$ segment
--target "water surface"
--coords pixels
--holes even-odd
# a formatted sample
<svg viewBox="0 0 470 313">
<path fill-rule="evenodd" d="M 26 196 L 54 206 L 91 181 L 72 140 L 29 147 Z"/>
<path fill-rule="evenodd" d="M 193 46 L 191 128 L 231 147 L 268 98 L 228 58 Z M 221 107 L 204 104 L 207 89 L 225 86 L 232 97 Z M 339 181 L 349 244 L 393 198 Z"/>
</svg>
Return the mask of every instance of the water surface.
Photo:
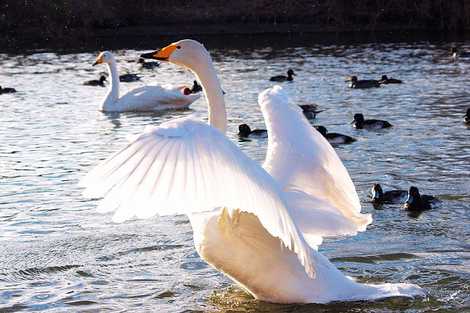
<svg viewBox="0 0 470 313">
<path fill-rule="evenodd" d="M 260 161 L 264 159 L 266 139 L 238 142 L 236 135 L 238 123 L 247 123 L 255 127 L 265 127 L 256 101 L 258 92 L 272 85 L 267 78 L 293 68 L 298 75 L 294 83 L 284 84 L 293 101 L 299 104 L 316 103 L 324 110 L 313 123 L 324 125 L 331 131 L 348 134 L 358 139 L 356 143 L 335 148 L 351 174 L 363 205 L 363 211 L 373 213 L 374 221 L 365 232 L 351 238 L 327 239 L 320 249 L 342 270 L 362 282 L 406 282 L 419 284 L 429 293 L 425 299 L 390 299 L 369 303 L 340 303 L 324 305 L 275 305 L 257 301 L 201 260 L 194 249 L 190 224 L 184 215 L 113 224 L 109 216 L 95 213 L 97 201 L 83 198 L 77 184 L 80 178 L 99 161 L 125 145 L 129 137 L 142 131 L 144 127 L 189 114 L 206 118 L 205 99 L 199 99 L 189 110 L 156 114 L 103 114 L 96 110 L 107 88 L 81 86 L 83 81 L 97 77 L 104 67 L 92 67 L 96 52 L 67 53 L 37 52 L 25 55 L 0 54 L 0 81 L 2 86 L 16 87 L 18 93 L 0 97 L 0 311 L 97 312 L 199 312 L 462 312 L 470 309 L 470 129 L 462 123 L 464 111 L 470 106 L 470 60 L 451 61 L 447 56 L 450 44 L 431 44 L 426 42 L 343 45 L 323 45 L 307 42 L 303 44 L 210 49 L 226 92 L 229 120 L 228 135 L 250 156 Z M 423 193 L 437 195 L 443 201 L 438 207 L 417 217 L 411 217 L 397 205 L 375 210 L 368 201 L 369 189 L 374 182 L 381 182 L 385 189 L 419 186 Z M 121 92 L 149 83 L 192 83 L 193 75 L 170 64 L 163 64 L 159 69 L 141 71 L 143 82 L 123 84 Z M 405 80 L 405 84 L 387 86 L 372 90 L 349 90 L 343 79 L 352 73 L 365 78 L 377 78 L 384 74 Z M 395 126 L 389 130 L 372 132 L 352 129 L 349 124 L 354 113 L 363 112 L 366 117 L 386 119 Z M 140 71 L 134 60 L 143 51 L 115 50 L 121 71 Z M 470 43 L 459 43 L 469 49 Z"/>
</svg>

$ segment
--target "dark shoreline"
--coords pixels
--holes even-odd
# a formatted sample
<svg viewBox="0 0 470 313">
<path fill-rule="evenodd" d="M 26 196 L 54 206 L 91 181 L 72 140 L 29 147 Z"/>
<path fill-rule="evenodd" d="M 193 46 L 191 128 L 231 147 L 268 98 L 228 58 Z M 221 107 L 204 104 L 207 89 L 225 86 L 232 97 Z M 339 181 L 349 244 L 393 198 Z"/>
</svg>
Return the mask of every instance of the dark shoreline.
<svg viewBox="0 0 470 313">
<path fill-rule="evenodd" d="M 69 30 L 68 35 L 52 37 L 46 36 L 45 38 L 37 36 L 37 29 L 32 29 L 18 37 L 3 37 L 0 41 L 2 49 L 1 53 L 26 53 L 39 50 L 52 51 L 93 51 L 107 49 L 152 49 L 169 42 L 184 38 L 194 38 L 215 47 L 237 47 L 290 46 L 314 44 L 348 44 L 371 43 L 414 42 L 424 41 L 437 43 L 442 42 L 461 42 L 470 39 L 470 30 L 463 32 L 419 29 L 387 28 L 374 30 L 360 29 L 353 31 L 346 31 L 328 27 L 319 28 L 313 25 L 295 24 L 262 25 L 238 24 L 214 24 L 212 25 L 186 25 L 120 27 L 112 29 L 98 29 L 90 33 L 82 29 Z"/>
<path fill-rule="evenodd" d="M 458 37 L 470 30 L 470 0 L 422 0 L 418 1 L 402 0 L 331 0 L 327 1 L 313 0 L 278 1 L 266 0 L 241 0 L 235 1 L 207 0 L 186 0 L 158 1 L 138 0 L 128 1 L 106 0 L 84 0 L 76 1 L 54 0 L 2 0 L 0 5 L 0 45 L 4 50 L 27 49 L 36 49 L 52 47 L 63 49 L 76 49 L 87 47 L 98 49 L 110 45 L 116 46 L 115 41 L 132 42 L 132 46 L 149 47 L 148 42 L 161 38 L 172 38 L 210 36 L 225 34 L 236 36 L 243 36 L 259 34 L 321 34 L 321 37 L 343 38 L 342 34 L 361 33 L 399 33 L 405 41 L 410 34 L 419 32 L 435 33 L 440 40 L 445 39 L 452 34 Z M 423 40 L 428 40 L 429 36 L 422 36 Z"/>
</svg>

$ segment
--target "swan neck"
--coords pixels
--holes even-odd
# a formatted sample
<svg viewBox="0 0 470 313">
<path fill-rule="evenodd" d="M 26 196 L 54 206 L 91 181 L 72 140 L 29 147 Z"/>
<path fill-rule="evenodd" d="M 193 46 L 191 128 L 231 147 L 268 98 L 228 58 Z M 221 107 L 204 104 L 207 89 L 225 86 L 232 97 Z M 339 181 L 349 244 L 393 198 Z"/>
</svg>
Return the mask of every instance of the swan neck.
<svg viewBox="0 0 470 313">
<path fill-rule="evenodd" d="M 223 92 L 221 85 L 211 59 L 209 57 L 206 63 L 200 66 L 194 71 L 202 85 L 204 93 L 208 102 L 208 120 L 210 125 L 218 129 L 223 133 L 226 134 L 227 123 L 226 110 Z"/>
<path fill-rule="evenodd" d="M 114 104 L 119 98 L 119 75 L 117 69 L 117 65 L 114 59 L 111 62 L 107 63 L 108 71 L 109 74 L 111 78 L 111 82 L 110 86 L 109 91 L 103 103 L 103 109 L 105 110 Z"/>
</svg>

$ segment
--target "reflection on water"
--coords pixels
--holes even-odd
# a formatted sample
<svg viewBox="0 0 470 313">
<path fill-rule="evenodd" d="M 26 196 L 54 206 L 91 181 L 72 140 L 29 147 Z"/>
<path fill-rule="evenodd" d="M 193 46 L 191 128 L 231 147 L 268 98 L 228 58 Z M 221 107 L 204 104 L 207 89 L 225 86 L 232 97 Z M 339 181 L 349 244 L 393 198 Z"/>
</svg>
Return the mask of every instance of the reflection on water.
<svg viewBox="0 0 470 313">
<path fill-rule="evenodd" d="M 230 136 L 250 156 L 261 161 L 265 155 L 266 139 L 237 141 L 237 124 L 246 123 L 255 128 L 264 128 L 263 119 L 256 103 L 258 92 L 272 85 L 267 78 L 292 68 L 298 75 L 293 83 L 284 84 L 293 101 L 300 104 L 316 102 L 323 111 L 314 123 L 324 125 L 331 131 L 350 135 L 358 139 L 356 143 L 336 148 L 352 176 L 366 212 L 373 212 L 374 222 L 367 231 L 355 237 L 326 240 L 321 249 L 343 271 L 363 282 L 411 282 L 422 286 L 430 293 L 426 299 L 412 300 L 398 298 L 369 303 L 339 303 L 324 305 L 275 305 L 256 301 L 200 259 L 193 248 L 191 227 L 184 216 L 166 217 L 115 225 L 105 216 L 95 213 L 96 201 L 82 198 L 77 182 L 93 165 L 121 147 L 146 126 L 155 125 L 172 118 L 193 114 L 206 120 L 204 99 L 198 100 L 190 110 L 166 112 L 158 114 L 101 114 L 97 109 L 106 92 L 104 88 L 83 86 L 81 82 L 97 77 L 102 68 L 91 68 L 96 53 L 36 53 L 25 55 L 0 55 L 0 85 L 17 88 L 17 94 L 0 95 L 0 229 L 0 311 L 44 310 L 57 312 L 74 311 L 121 311 L 144 312 L 155 310 L 166 312 L 188 311 L 232 312 L 373 312 L 462 311 L 470 309 L 470 227 L 468 222 L 470 217 L 470 129 L 462 124 L 463 113 L 469 105 L 470 61 L 451 62 L 447 56 L 451 44 L 407 43 L 392 44 L 322 45 L 311 42 L 290 44 L 286 42 L 270 45 L 266 39 L 239 49 L 233 41 L 227 49 L 215 46 L 212 50 L 227 98 Z M 366 198 L 371 185 L 378 181 L 386 188 L 407 189 L 411 184 L 419 186 L 423 193 L 438 195 L 442 201 L 436 209 L 414 217 L 409 216 L 395 204 L 375 210 Z M 192 83 L 191 73 L 163 63 L 159 69 L 142 71 L 143 82 L 122 84 L 122 92 L 146 83 Z M 383 74 L 403 79 L 405 84 L 368 90 L 349 90 L 343 79 L 351 73 L 363 78 L 378 78 Z M 360 111 L 367 117 L 386 119 L 394 125 L 393 129 L 374 132 L 352 129 L 348 122 Z M 139 68 L 135 60 L 141 51 L 121 50 L 116 52 L 121 68 L 135 73 Z"/>
</svg>

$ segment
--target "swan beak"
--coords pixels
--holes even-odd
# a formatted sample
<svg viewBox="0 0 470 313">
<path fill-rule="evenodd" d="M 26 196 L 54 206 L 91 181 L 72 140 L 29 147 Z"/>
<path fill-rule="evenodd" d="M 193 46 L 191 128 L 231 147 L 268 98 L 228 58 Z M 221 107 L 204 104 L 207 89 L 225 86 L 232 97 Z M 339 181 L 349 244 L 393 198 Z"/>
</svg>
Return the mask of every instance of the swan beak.
<svg viewBox="0 0 470 313">
<path fill-rule="evenodd" d="M 97 66 L 95 65 L 101 64 L 103 63 L 103 59 L 102 56 L 99 56 L 92 65 L 93 66 Z"/>
<path fill-rule="evenodd" d="M 173 44 L 171 44 L 161 49 L 157 50 L 153 52 L 142 54 L 140 57 L 148 59 L 155 59 L 161 61 L 169 61 L 170 56 L 176 48 L 177 46 Z"/>
</svg>

